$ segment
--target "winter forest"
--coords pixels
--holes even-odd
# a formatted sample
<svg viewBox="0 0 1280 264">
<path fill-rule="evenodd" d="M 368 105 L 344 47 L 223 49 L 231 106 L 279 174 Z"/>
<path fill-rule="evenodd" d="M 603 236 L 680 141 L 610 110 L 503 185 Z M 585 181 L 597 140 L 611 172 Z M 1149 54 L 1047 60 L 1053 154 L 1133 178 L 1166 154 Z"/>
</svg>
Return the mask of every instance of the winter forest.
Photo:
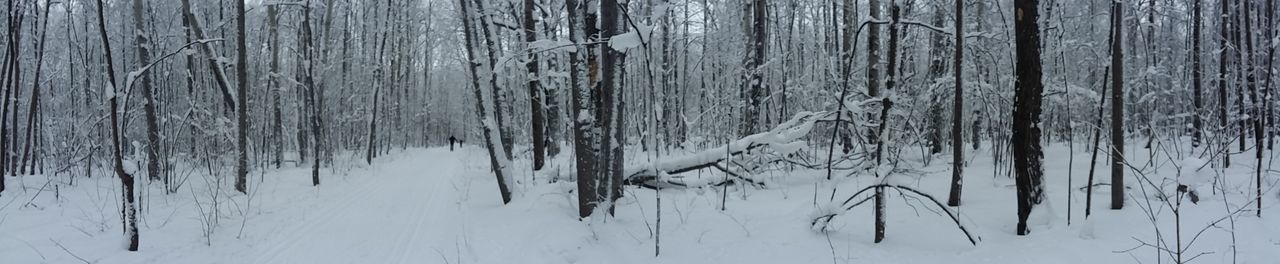
<svg viewBox="0 0 1280 264">
<path fill-rule="evenodd" d="M 7 0 L 0 44 L 0 263 L 1276 263 L 1280 252 L 1280 165 L 1275 162 L 1279 32 L 1275 0 L 203 0 Z"/>
</svg>

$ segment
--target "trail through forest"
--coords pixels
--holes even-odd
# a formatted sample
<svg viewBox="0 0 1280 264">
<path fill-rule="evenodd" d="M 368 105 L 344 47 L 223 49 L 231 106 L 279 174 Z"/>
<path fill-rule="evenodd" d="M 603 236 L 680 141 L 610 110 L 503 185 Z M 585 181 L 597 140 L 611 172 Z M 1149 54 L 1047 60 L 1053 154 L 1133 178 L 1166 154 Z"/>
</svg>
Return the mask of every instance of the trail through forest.
<svg viewBox="0 0 1280 264">
<path fill-rule="evenodd" d="M 463 163 L 457 161 L 457 153 L 438 148 L 398 156 L 387 160 L 392 165 L 373 168 L 377 175 L 366 181 L 353 183 L 352 191 L 344 193 L 333 202 L 307 216 L 303 221 L 276 233 L 270 233 L 263 243 L 267 246 L 257 248 L 247 258 L 247 263 L 419 263 L 423 260 L 439 258 L 438 252 L 427 249 L 452 247 L 447 238 L 455 236 L 462 225 L 456 213 L 459 202 L 455 186 L 448 183 L 464 172 Z"/>
</svg>

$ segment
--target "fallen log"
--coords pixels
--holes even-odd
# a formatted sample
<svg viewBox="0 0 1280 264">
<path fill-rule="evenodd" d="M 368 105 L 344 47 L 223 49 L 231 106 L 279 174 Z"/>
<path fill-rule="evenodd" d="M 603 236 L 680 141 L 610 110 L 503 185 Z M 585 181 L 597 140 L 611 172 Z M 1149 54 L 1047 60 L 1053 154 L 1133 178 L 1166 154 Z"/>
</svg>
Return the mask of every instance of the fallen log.
<svg viewBox="0 0 1280 264">
<path fill-rule="evenodd" d="M 798 113 L 789 120 L 768 131 L 747 136 L 720 147 L 708 149 L 685 155 L 665 157 L 650 163 L 635 163 L 627 165 L 625 184 L 657 189 L 664 188 L 684 188 L 728 184 L 724 182 L 715 182 L 691 180 L 678 176 L 668 176 L 702 169 L 715 168 L 727 172 L 735 180 L 763 187 L 763 183 L 733 173 L 719 164 L 733 157 L 751 153 L 761 153 L 755 150 L 767 147 L 774 153 L 785 155 L 800 150 L 806 143 L 799 139 L 809 134 L 816 123 L 836 120 L 836 112 L 831 111 Z"/>
</svg>

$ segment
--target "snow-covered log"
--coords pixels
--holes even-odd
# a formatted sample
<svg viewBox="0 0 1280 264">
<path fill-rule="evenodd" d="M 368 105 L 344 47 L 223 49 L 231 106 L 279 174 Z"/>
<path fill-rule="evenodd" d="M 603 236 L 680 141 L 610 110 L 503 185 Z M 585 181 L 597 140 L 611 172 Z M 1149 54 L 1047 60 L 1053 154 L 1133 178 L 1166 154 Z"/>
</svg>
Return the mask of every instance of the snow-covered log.
<svg viewBox="0 0 1280 264">
<path fill-rule="evenodd" d="M 823 111 L 821 112 L 802 112 L 795 115 L 789 120 L 768 131 L 747 136 L 720 147 L 702 150 L 691 154 L 663 158 L 651 163 L 632 163 L 627 166 L 625 183 L 650 188 L 690 187 L 716 184 L 711 182 L 690 180 L 679 176 L 666 176 L 707 168 L 717 168 L 729 172 L 718 164 L 727 159 L 762 147 L 768 147 L 773 153 L 788 154 L 799 150 L 806 144 L 799 139 L 809 134 L 814 124 L 823 121 L 834 121 L 837 115 L 835 111 Z M 742 180 L 750 180 L 739 176 L 734 176 Z"/>
</svg>

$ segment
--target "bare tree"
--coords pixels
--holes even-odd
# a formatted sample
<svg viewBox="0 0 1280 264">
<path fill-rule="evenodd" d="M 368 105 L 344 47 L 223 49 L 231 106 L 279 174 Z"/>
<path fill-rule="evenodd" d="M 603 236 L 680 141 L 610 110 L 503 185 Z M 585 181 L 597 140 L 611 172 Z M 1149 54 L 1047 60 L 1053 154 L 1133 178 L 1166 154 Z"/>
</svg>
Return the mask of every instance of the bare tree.
<svg viewBox="0 0 1280 264">
<path fill-rule="evenodd" d="M 1203 110 L 1202 93 L 1202 81 L 1201 50 L 1202 21 L 1201 4 L 1202 0 L 1194 0 L 1193 6 L 1192 45 L 1192 70 L 1192 88 L 1193 106 L 1195 110 L 1192 119 L 1193 130 L 1192 133 L 1192 146 L 1197 148 L 1201 145 L 1202 139 L 1202 118 L 1201 114 Z"/>
<path fill-rule="evenodd" d="M 622 95 L 623 85 L 624 56 L 623 52 L 606 45 L 601 45 L 601 80 L 597 102 L 597 116 L 602 117 L 597 124 L 601 133 L 598 144 L 600 156 L 597 180 L 603 183 L 596 186 L 600 193 L 605 194 L 603 201 L 607 201 L 608 211 L 612 215 L 614 211 L 616 199 L 622 197 L 623 175 L 623 146 L 625 142 L 624 131 L 625 130 Z M 620 6 L 617 0 L 600 0 L 600 13 L 599 17 L 600 33 L 602 38 L 610 38 L 622 34 L 625 26 Z"/>
<path fill-rule="evenodd" d="M 1112 141 L 1111 152 L 1111 209 L 1122 209 L 1124 204 L 1124 171 L 1125 167 L 1124 148 L 1124 131 L 1123 127 L 1124 115 L 1124 79 L 1122 42 L 1123 38 L 1123 7 L 1121 2 L 1113 2 L 1111 24 L 1112 28 L 1111 57 L 1111 78 L 1112 94 L 1111 137 Z"/>
<path fill-rule="evenodd" d="M 279 34 L 279 17 L 277 5 L 267 5 L 268 41 L 268 46 L 271 51 L 268 78 L 268 90 L 271 97 L 272 107 L 271 126 L 269 130 L 271 134 L 270 143 L 272 147 L 273 155 L 272 160 L 276 168 L 280 168 L 284 148 L 282 132 L 285 129 L 282 123 L 281 94 L 281 90 L 279 82 L 280 73 L 280 69 L 279 65 L 281 48 Z"/>
<path fill-rule="evenodd" d="M 964 27 L 963 4 L 963 0 L 955 0 L 955 15 L 954 28 L 955 46 L 953 72 L 955 87 L 953 102 L 951 140 L 953 154 L 952 167 L 952 177 L 950 191 L 948 202 L 949 206 L 960 206 L 962 188 L 964 160 L 963 139 L 962 130 L 963 122 L 963 83 L 962 66 L 964 46 L 964 36 L 963 31 Z"/>
<path fill-rule="evenodd" d="M 39 16 L 35 17 L 40 24 L 41 31 L 36 50 L 36 63 L 34 80 L 32 86 L 32 94 L 30 98 L 27 120 L 25 143 L 23 149 L 23 155 L 18 170 L 26 170 L 25 174 L 33 174 L 35 165 L 33 160 L 31 166 L 27 166 L 32 154 L 32 145 L 36 143 L 35 131 L 39 126 L 38 115 L 40 112 L 41 78 L 43 67 L 45 42 L 47 35 L 48 14 L 50 7 L 46 6 L 42 15 L 44 19 Z"/>
<path fill-rule="evenodd" d="M 504 204 L 509 203 L 511 199 L 511 194 L 509 190 L 507 179 L 510 175 L 509 161 L 505 147 L 500 138 L 500 129 L 496 119 L 502 119 L 495 114 L 500 111 L 496 103 L 498 98 L 496 94 L 497 88 L 485 89 L 487 85 L 494 85 L 492 71 L 492 64 L 486 64 L 484 60 L 479 59 L 474 49 L 480 44 L 477 35 L 477 31 L 473 25 L 473 17 L 484 12 L 472 11 L 472 8 L 483 10 L 479 4 L 481 0 L 476 0 L 475 7 L 469 5 L 467 0 L 459 0 L 459 4 L 466 43 L 465 48 L 470 66 L 470 70 L 477 106 L 477 112 L 484 136 L 484 142 L 489 152 L 491 166 L 491 170 L 496 176 L 501 197 Z M 476 19 L 481 23 L 480 27 L 486 27 L 483 19 Z M 486 91 L 496 92 L 485 96 Z M 485 71 L 491 73 L 483 73 L 479 71 Z"/>
<path fill-rule="evenodd" d="M 300 52 L 303 59 L 299 61 L 300 74 L 303 80 L 305 88 L 303 92 L 306 107 L 304 111 L 308 116 L 307 121 L 310 125 L 312 154 L 312 181 L 314 187 L 320 184 L 319 170 L 324 149 L 325 135 L 322 128 L 322 113 L 323 105 L 318 102 L 319 94 L 323 93 L 322 88 L 318 86 L 315 80 L 315 58 L 311 17 L 311 7 L 308 0 L 301 11 L 303 17 L 301 29 Z"/>
<path fill-rule="evenodd" d="M 1228 61 L 1230 58 L 1227 51 L 1229 35 L 1228 37 L 1230 19 L 1228 5 L 1225 1 L 1220 2 L 1219 15 L 1221 19 L 1219 23 L 1219 45 L 1222 50 L 1219 54 L 1219 66 L 1217 78 L 1218 115 L 1219 123 L 1218 131 L 1222 150 L 1225 151 L 1229 146 L 1229 142 L 1225 139 L 1229 128 L 1228 110 L 1227 71 Z M 1222 155 L 1224 167 L 1230 167 L 1230 155 Z"/>
<path fill-rule="evenodd" d="M 567 12 L 569 39 L 579 47 L 569 52 L 570 65 L 570 84 L 572 95 L 572 116 L 574 131 L 574 152 L 577 178 L 579 218 L 588 218 L 599 204 L 599 198 L 596 190 L 598 183 L 595 179 L 597 173 L 598 153 L 599 147 L 596 143 L 601 136 L 595 125 L 597 117 L 593 115 L 595 106 L 592 95 L 591 80 L 587 75 L 588 64 L 587 55 L 589 51 L 586 43 L 588 36 L 586 32 L 588 23 L 586 17 L 587 3 L 576 0 L 565 0 Z"/>
<path fill-rule="evenodd" d="M 1043 154 L 1040 144 L 1041 96 L 1043 89 L 1040 50 L 1040 31 L 1038 23 L 1039 13 L 1038 0 L 1015 1 L 1016 82 L 1012 132 L 1013 136 L 1012 149 L 1017 196 L 1018 212 L 1018 220 L 1016 231 L 1017 235 L 1025 235 L 1029 233 L 1026 221 L 1034 207 L 1043 201 L 1043 173 L 1042 162 Z"/>
<path fill-rule="evenodd" d="M 746 7 L 750 12 L 749 16 L 744 13 L 744 20 L 749 22 L 746 30 L 748 38 L 747 57 L 744 61 L 745 74 L 743 84 L 743 98 L 745 102 L 742 109 L 743 114 L 739 129 L 739 135 L 749 135 L 755 133 L 760 119 L 760 109 L 765 98 L 765 85 L 763 77 L 763 71 L 765 52 L 767 43 L 766 28 L 766 1 L 760 0 L 752 0 Z"/>
<path fill-rule="evenodd" d="M 146 149 L 148 178 L 155 180 L 164 178 L 167 186 L 170 182 L 167 175 L 163 175 L 164 158 L 160 154 L 161 144 L 157 109 L 152 80 L 150 74 L 144 74 L 141 79 L 142 84 L 143 104 L 147 129 L 147 144 Z M 150 42 L 147 38 L 147 31 L 144 26 L 146 22 L 143 13 L 143 0 L 133 0 L 132 7 L 135 39 L 134 44 L 138 58 L 138 63 L 143 64 L 150 62 Z"/>
<path fill-rule="evenodd" d="M 247 93 L 248 79 L 247 67 L 248 61 L 247 56 L 245 20 L 246 21 L 244 1 L 235 1 L 237 16 L 236 22 L 237 32 L 237 86 L 238 90 L 237 94 L 238 108 L 236 108 L 237 114 L 237 150 L 238 154 L 237 165 L 237 176 L 235 186 L 236 190 L 242 193 L 247 193 L 248 155 L 248 151 L 247 147 L 248 141 L 247 137 L 248 129 Z"/>
<path fill-rule="evenodd" d="M 539 79 L 536 75 L 539 74 L 538 56 L 534 52 L 530 48 L 525 59 L 527 73 L 526 77 L 530 103 L 531 125 L 531 142 L 533 146 L 533 170 L 541 170 L 545 162 L 546 148 L 547 141 L 545 122 L 546 119 L 543 107 L 544 101 L 542 88 Z M 524 40 L 527 44 L 531 44 L 537 40 L 538 33 L 534 16 L 533 11 L 536 5 L 534 0 L 523 0 L 523 21 Z"/>
<path fill-rule="evenodd" d="M 103 48 L 107 70 L 110 91 L 103 96 L 108 96 L 111 125 L 113 162 L 115 175 L 121 180 L 123 187 L 123 204 L 124 232 L 129 241 L 127 250 L 132 251 L 137 251 L 139 246 L 139 237 L 137 225 L 137 209 L 134 191 L 134 177 L 131 173 L 126 171 L 123 162 L 121 140 L 121 133 L 118 118 L 118 96 L 120 92 L 117 88 L 111 49 L 107 33 L 102 0 L 97 0 L 98 27 Z"/>
</svg>

